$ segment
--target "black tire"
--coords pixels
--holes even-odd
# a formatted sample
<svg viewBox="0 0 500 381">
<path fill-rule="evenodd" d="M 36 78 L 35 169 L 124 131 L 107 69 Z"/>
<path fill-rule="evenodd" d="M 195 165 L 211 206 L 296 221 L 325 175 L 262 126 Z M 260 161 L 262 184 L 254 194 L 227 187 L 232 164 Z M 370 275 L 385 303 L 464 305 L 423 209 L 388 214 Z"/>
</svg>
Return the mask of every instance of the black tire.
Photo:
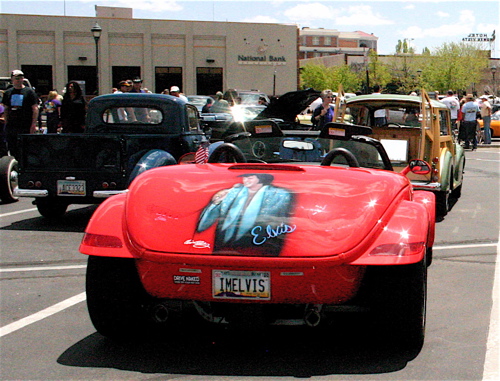
<svg viewBox="0 0 500 381">
<path fill-rule="evenodd" d="M 49 198 L 37 198 L 35 203 L 40 214 L 44 217 L 50 219 L 55 219 L 62 218 L 66 212 L 68 205 L 67 203 Z"/>
<path fill-rule="evenodd" d="M 386 343 L 397 346 L 402 349 L 417 353 L 422 349 L 425 336 L 427 289 L 427 268 L 426 257 L 421 262 L 409 265 L 379 266 L 370 268 L 372 301 L 372 311 L 375 315 L 373 320 L 376 324 L 377 331 L 383 335 L 381 339 Z"/>
<path fill-rule="evenodd" d="M 209 160 L 208 158 L 208 163 L 246 163 L 247 161 L 242 151 L 235 145 L 231 143 L 223 143 L 216 148 L 210 155 Z"/>
<path fill-rule="evenodd" d="M 436 216 L 438 217 L 442 217 L 446 216 L 449 210 L 449 192 L 445 191 L 435 192 L 436 204 Z"/>
<path fill-rule="evenodd" d="M 0 198 L 4 204 L 11 203 L 18 201 L 18 198 L 14 196 L 14 190 L 17 186 L 18 182 L 18 162 L 14 157 L 10 156 L 5 156 L 0 159 Z"/>
<path fill-rule="evenodd" d="M 154 299 L 144 289 L 140 281 L 135 264 L 135 260 L 126 258 L 113 258 L 93 256 L 89 256 L 86 277 L 86 283 L 87 305 L 91 321 L 98 332 L 102 335 L 115 340 L 124 341 L 147 337 L 152 331 L 153 321 L 148 312 L 148 307 Z"/>
<path fill-rule="evenodd" d="M 348 150 L 344 148 L 335 148 L 330 151 L 324 158 L 321 163 L 322 166 L 330 166 L 333 162 L 334 159 L 338 156 L 343 156 L 347 162 L 350 168 L 351 167 L 359 167 L 359 163 L 356 157 Z"/>
</svg>

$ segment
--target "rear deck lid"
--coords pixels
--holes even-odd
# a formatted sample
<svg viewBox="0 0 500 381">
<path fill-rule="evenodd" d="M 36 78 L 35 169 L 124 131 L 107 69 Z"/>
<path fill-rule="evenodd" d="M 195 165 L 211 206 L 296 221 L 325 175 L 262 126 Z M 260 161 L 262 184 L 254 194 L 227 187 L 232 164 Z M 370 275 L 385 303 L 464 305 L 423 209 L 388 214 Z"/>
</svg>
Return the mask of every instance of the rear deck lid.
<svg viewBox="0 0 500 381">
<path fill-rule="evenodd" d="M 134 181 L 127 196 L 126 218 L 129 235 L 135 244 L 144 249 L 160 253 L 217 254 L 222 255 L 308 257 L 340 254 L 353 249 L 372 231 L 387 208 L 400 196 L 403 189 L 409 190 L 409 181 L 403 176 L 388 171 L 367 169 L 311 166 L 206 164 L 164 167 L 147 171 Z"/>
</svg>

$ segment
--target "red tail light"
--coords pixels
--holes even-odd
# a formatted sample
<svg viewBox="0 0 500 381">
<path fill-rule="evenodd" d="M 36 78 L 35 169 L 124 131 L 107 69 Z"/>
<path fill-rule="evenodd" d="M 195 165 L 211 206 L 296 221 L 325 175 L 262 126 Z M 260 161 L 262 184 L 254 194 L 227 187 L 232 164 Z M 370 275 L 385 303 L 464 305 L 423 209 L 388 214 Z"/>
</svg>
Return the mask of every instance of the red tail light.
<svg viewBox="0 0 500 381">
<path fill-rule="evenodd" d="M 82 244 L 89 246 L 97 247 L 116 248 L 122 248 L 123 246 L 122 242 L 121 242 L 120 238 L 114 236 L 102 235 L 93 234 L 89 233 L 85 233 L 84 238 L 83 236 Z"/>
<path fill-rule="evenodd" d="M 403 256 L 414 255 L 418 254 L 423 250 L 425 246 L 425 242 L 416 242 L 414 243 L 402 243 L 386 244 L 380 245 L 375 248 L 371 251 L 369 255 L 374 255 L 397 256 Z"/>
</svg>

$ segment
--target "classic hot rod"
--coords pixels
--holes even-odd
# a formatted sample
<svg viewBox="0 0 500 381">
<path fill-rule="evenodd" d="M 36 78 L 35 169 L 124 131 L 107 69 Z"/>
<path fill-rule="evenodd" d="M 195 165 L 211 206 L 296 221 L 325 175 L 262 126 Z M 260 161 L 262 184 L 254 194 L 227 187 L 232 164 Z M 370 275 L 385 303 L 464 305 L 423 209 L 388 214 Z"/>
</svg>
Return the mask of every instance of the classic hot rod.
<svg viewBox="0 0 500 381">
<path fill-rule="evenodd" d="M 175 321 L 178 316 L 188 311 L 211 323 L 242 325 L 276 324 L 320 326 L 333 314 L 348 310 L 367 314 L 368 319 L 405 347 L 420 348 L 424 339 L 426 306 L 427 268 L 432 258 L 435 222 L 435 198 L 432 192 L 415 191 L 405 175 L 409 170 L 421 174 L 430 171 L 429 163 L 414 159 L 405 171 L 396 174 L 382 145 L 368 136 L 371 128 L 330 122 L 322 131 L 282 131 L 273 121 L 259 120 L 247 124 L 221 142 L 212 145 L 207 163 L 167 166 L 146 171 L 134 180 L 126 193 L 110 197 L 98 208 L 87 226 L 79 251 L 89 256 L 86 285 L 88 307 L 91 319 L 98 332 L 114 339 L 146 334 Z"/>
</svg>

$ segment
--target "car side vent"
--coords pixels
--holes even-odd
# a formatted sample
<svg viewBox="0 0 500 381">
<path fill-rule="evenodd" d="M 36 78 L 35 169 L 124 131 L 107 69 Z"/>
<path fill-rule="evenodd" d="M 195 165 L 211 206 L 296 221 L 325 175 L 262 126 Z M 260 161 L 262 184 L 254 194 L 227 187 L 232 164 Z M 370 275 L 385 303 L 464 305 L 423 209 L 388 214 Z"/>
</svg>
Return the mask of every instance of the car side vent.
<svg viewBox="0 0 500 381">
<path fill-rule="evenodd" d="M 272 164 L 257 164 L 252 163 L 248 164 L 237 164 L 233 165 L 228 168 L 230 170 L 262 170 L 269 171 L 274 170 L 283 171 L 287 171 L 306 172 L 303 168 L 296 166 L 292 165 Z"/>
</svg>

